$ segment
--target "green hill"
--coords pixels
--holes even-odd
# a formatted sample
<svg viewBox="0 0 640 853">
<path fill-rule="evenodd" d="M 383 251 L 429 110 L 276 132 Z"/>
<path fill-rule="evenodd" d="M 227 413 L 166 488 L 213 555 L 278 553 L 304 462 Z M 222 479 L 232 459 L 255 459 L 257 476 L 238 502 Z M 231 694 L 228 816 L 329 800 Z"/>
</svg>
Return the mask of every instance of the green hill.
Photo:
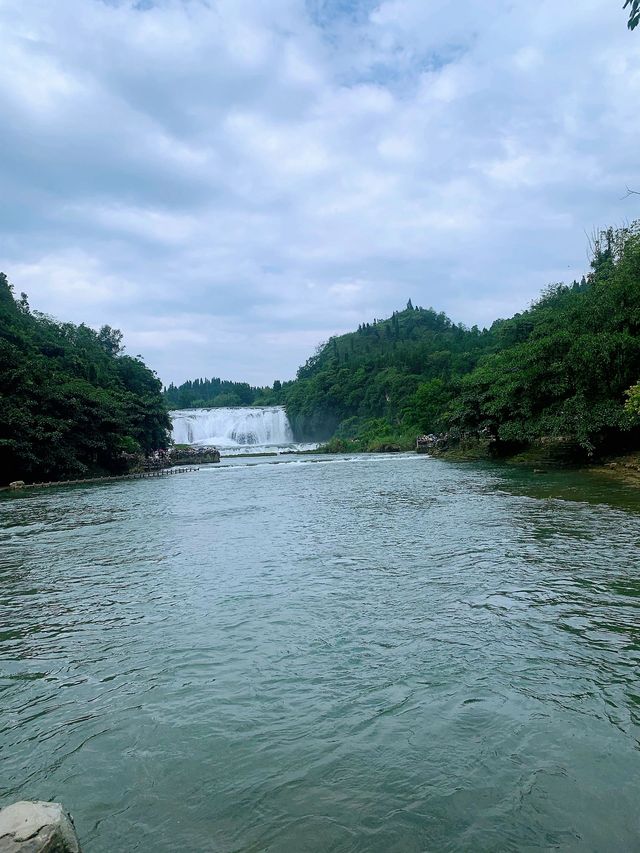
<svg viewBox="0 0 640 853">
<path fill-rule="evenodd" d="M 298 372 L 296 381 L 285 387 L 286 406 L 294 430 L 298 435 L 320 440 L 335 436 L 342 439 L 364 438 L 373 434 L 381 438 L 405 439 L 419 431 L 436 431 L 445 428 L 444 411 L 454 393 L 459 379 L 474 368 L 483 354 L 491 350 L 493 339 L 491 333 L 454 324 L 447 316 L 432 309 L 414 308 L 409 301 L 407 308 L 386 319 L 364 324 L 355 332 L 331 338 Z"/>
<path fill-rule="evenodd" d="M 333 439 L 330 447 L 371 449 L 388 444 L 411 447 L 418 432 L 448 432 L 452 438 L 482 434 L 494 440 L 496 448 L 515 450 L 543 438 L 563 439 L 589 452 L 638 443 L 638 391 L 628 406 L 626 392 L 640 378 L 640 225 L 636 223 L 623 229 L 603 231 L 594 242 L 591 274 L 580 282 L 548 287 L 532 307 L 508 320 L 498 320 L 487 330 L 469 329 L 430 309 L 408 307 L 387 319 L 365 324 L 355 332 L 329 339 L 298 372 L 296 381 L 283 388 L 287 410 L 298 438 Z"/>
<path fill-rule="evenodd" d="M 0 274 L 0 479 L 4 484 L 16 479 L 30 481 L 74 478 L 93 473 L 122 472 L 127 466 L 125 453 L 147 452 L 167 446 L 170 424 L 161 395 L 161 383 L 140 359 L 122 354 L 122 334 L 106 325 L 98 332 L 86 326 L 59 322 L 30 309 L 25 294 L 17 301 L 5 274 Z"/>
</svg>

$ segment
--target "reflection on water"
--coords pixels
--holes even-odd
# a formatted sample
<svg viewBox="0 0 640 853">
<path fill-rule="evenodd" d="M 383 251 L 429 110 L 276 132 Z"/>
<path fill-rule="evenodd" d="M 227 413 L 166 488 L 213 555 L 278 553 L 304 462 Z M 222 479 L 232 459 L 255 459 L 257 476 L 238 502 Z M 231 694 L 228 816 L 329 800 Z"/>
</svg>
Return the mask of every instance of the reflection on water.
<svg viewBox="0 0 640 853">
<path fill-rule="evenodd" d="M 87 850 L 229 851 L 630 850 L 638 848 L 640 747 L 640 503 L 632 490 L 575 473 L 533 475 L 491 467 L 453 465 L 417 456 L 234 461 L 196 475 L 8 496 L 0 501 L 0 795 L 3 803 L 19 798 L 61 799 L 74 813 Z"/>
</svg>

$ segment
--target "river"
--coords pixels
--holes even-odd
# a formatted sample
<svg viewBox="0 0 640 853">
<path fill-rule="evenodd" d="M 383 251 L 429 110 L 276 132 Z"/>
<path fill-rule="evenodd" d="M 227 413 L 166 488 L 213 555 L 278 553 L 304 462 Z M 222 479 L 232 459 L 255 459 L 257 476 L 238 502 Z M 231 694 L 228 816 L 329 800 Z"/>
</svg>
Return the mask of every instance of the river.
<svg viewBox="0 0 640 853">
<path fill-rule="evenodd" d="M 578 473 L 538 474 L 476 464 L 454 464 L 415 455 L 230 459 L 187 476 L 32 492 L 0 497 L 0 805 L 22 798 L 61 800 L 73 813 L 86 852 L 319 851 L 378 853 L 423 851 L 638 850 L 640 755 L 640 500 L 635 491 Z"/>
</svg>

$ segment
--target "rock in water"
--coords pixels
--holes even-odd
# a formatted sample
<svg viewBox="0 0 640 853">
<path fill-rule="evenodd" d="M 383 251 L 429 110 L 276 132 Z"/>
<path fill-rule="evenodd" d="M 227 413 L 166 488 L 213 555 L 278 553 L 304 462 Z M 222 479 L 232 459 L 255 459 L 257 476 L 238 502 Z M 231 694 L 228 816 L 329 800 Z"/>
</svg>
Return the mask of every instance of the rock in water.
<svg viewBox="0 0 640 853">
<path fill-rule="evenodd" d="M 81 853 L 79 844 L 71 818 L 65 811 L 62 805 L 58 803 L 21 801 L 0 810 L 0 853 Z"/>
</svg>

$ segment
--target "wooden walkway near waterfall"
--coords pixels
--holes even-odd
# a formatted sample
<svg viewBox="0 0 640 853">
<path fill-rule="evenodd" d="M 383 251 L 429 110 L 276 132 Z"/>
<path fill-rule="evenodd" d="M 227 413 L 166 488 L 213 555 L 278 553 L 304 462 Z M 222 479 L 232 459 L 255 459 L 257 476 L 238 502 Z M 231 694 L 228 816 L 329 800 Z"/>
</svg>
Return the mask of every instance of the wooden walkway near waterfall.
<svg viewBox="0 0 640 853">
<path fill-rule="evenodd" d="M 200 470 L 199 467 L 183 467 L 179 468 L 155 468 L 140 472 L 121 475 L 105 476 L 71 480 L 34 483 L 25 483 L 21 481 L 17 481 L 7 486 L 0 487 L 0 491 L 20 491 L 26 489 L 36 489 L 83 484 L 93 484 L 129 480 L 159 478 L 181 474 L 194 473 Z"/>
</svg>

